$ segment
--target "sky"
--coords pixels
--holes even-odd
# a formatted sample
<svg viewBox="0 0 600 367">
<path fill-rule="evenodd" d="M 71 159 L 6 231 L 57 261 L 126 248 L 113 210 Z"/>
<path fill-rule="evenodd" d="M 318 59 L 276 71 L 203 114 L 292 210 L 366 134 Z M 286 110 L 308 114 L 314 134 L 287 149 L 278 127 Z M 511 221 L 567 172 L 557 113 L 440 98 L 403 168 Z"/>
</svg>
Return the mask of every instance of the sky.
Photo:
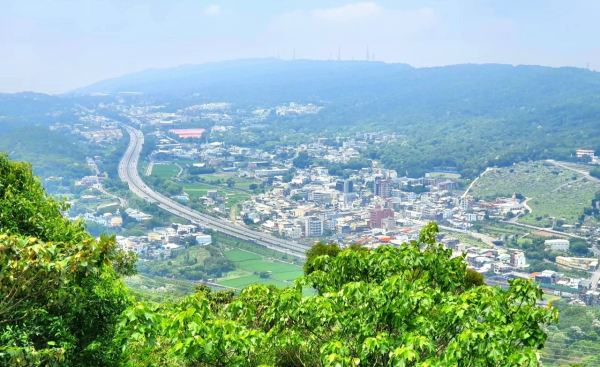
<svg viewBox="0 0 600 367">
<path fill-rule="evenodd" d="M 372 1 L 302 0 L 25 0 L 0 0 L 0 92 L 10 93 L 28 91 L 58 94 L 105 79 L 151 68 L 163 68 L 241 58 L 276 57 L 291 59 L 295 51 L 296 58 L 325 60 L 337 58 L 339 49 L 343 60 L 365 60 L 368 48 L 372 59 L 393 63 L 407 63 L 416 67 L 429 67 L 465 63 L 495 63 L 587 67 L 600 71 L 600 21 L 600 0 L 580 0 L 378 0 Z"/>
</svg>

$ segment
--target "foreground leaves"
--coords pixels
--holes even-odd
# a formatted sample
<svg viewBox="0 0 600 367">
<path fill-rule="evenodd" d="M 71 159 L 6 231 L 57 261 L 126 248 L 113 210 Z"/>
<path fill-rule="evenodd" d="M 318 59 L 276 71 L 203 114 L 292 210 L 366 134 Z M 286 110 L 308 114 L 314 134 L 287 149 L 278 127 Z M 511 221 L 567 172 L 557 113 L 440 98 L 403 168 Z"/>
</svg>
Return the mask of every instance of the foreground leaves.
<svg viewBox="0 0 600 367">
<path fill-rule="evenodd" d="M 537 366 L 536 351 L 543 347 L 546 337 L 540 326 L 556 320 L 556 312 L 550 308 L 539 308 L 535 302 L 543 294 L 532 281 L 514 280 L 506 292 L 497 287 L 477 286 L 469 288 L 466 267 L 462 258 L 451 258 L 451 252 L 434 243 L 437 226 L 432 224 L 424 228 L 419 241 L 399 247 L 384 246 L 370 252 L 345 250 L 333 257 L 324 254 L 313 261 L 311 274 L 297 280 L 294 286 L 280 291 L 263 286 L 252 286 L 244 289 L 240 295 L 222 307 L 211 307 L 211 293 L 207 290 L 195 294 L 179 304 L 155 307 L 139 304 L 126 311 L 120 325 L 121 338 L 125 353 L 131 360 L 157 363 L 147 356 L 158 354 L 181 365 L 248 366 L 260 365 L 329 366 Z M 319 290 L 317 295 L 302 297 L 302 290 L 308 287 Z"/>
<path fill-rule="evenodd" d="M 91 238 L 81 223 L 70 221 L 62 217 L 61 211 L 65 206 L 47 196 L 38 179 L 33 176 L 30 165 L 8 161 L 6 154 L 0 154 L 0 365 L 12 365 L 33 366 L 37 365 L 92 366 L 116 365 L 120 355 L 114 347 L 113 339 L 118 315 L 131 303 L 127 290 L 121 280 L 121 272 L 130 274 L 133 270 L 132 263 L 135 259 L 116 251 L 114 238 L 102 237 L 98 240 Z"/>
</svg>

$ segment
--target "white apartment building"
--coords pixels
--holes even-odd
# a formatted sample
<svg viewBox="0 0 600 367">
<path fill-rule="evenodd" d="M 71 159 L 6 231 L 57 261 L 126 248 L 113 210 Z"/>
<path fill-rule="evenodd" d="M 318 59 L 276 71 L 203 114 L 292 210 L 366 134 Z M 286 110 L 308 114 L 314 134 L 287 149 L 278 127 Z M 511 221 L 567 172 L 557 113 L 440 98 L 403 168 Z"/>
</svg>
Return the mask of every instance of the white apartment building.
<svg viewBox="0 0 600 367">
<path fill-rule="evenodd" d="M 310 216 L 305 218 L 305 237 L 318 237 L 323 235 L 324 229 L 324 225 L 323 220 L 315 216 Z"/>
</svg>

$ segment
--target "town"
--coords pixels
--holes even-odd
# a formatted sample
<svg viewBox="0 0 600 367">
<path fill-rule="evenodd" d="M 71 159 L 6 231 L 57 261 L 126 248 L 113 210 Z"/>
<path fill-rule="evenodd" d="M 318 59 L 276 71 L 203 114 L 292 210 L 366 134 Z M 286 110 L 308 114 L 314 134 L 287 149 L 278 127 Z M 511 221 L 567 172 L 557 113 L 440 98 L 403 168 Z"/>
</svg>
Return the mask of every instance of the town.
<svg viewBox="0 0 600 367">
<path fill-rule="evenodd" d="M 399 245 L 417 240 L 420 230 L 429 222 L 437 222 L 440 229 L 439 241 L 456 256 L 463 256 L 469 267 L 485 275 L 488 283 L 501 285 L 514 278 L 535 279 L 549 292 L 578 304 L 600 307 L 600 292 L 597 274 L 599 228 L 589 223 L 570 224 L 567 218 L 548 217 L 552 225 L 532 226 L 518 220 L 532 214 L 529 199 L 517 191 L 484 201 L 475 191 L 452 167 L 441 167 L 420 177 L 412 177 L 381 166 L 377 161 L 365 157 L 365 151 L 370 147 L 401 139 L 402 135 L 377 132 L 358 132 L 350 135 L 330 137 L 314 136 L 308 141 L 268 148 L 257 144 L 244 146 L 231 137 L 265 129 L 261 123 L 268 117 L 288 118 L 300 115 L 320 113 L 326 106 L 295 103 L 253 110 L 234 108 L 233 104 L 224 102 L 195 105 L 172 112 L 161 112 L 165 106 L 128 106 L 124 104 L 99 104 L 96 111 L 85 111 L 75 125 L 56 123 L 50 130 L 79 135 L 97 146 L 109 146 L 125 139 L 118 121 L 102 116 L 107 112 L 117 113 L 135 127 L 145 130 L 146 145 L 152 147 L 140 159 L 140 173 L 154 189 L 193 209 L 249 229 L 310 246 L 318 242 L 335 243 L 343 247 L 357 244 L 372 249 L 382 245 Z M 103 157 L 88 157 L 88 163 L 94 174 L 80 178 L 76 183 L 78 195 L 72 197 L 69 215 L 109 231 L 115 231 L 119 245 L 124 251 L 132 251 L 145 261 L 165 261 L 189 246 L 202 246 L 215 242 L 202 226 L 161 220 L 147 209 L 129 206 L 126 200 L 110 193 L 102 184 L 109 176 L 97 169 Z M 589 158 L 591 164 L 599 162 L 593 150 L 578 149 L 577 158 Z M 544 256 L 527 248 L 531 243 L 544 243 Z M 571 251 L 569 246 L 574 240 L 578 249 L 585 243 L 584 250 Z"/>
</svg>

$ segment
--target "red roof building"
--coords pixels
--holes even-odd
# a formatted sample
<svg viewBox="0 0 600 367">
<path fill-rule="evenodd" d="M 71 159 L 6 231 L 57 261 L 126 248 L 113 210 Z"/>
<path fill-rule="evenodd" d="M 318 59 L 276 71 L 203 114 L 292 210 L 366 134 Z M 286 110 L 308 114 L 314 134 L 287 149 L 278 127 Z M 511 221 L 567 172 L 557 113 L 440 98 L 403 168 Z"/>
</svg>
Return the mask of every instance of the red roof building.
<svg viewBox="0 0 600 367">
<path fill-rule="evenodd" d="M 205 131 L 205 129 L 170 129 L 169 132 L 179 136 L 179 137 L 183 139 L 192 138 L 201 138 L 203 134 Z"/>
</svg>

